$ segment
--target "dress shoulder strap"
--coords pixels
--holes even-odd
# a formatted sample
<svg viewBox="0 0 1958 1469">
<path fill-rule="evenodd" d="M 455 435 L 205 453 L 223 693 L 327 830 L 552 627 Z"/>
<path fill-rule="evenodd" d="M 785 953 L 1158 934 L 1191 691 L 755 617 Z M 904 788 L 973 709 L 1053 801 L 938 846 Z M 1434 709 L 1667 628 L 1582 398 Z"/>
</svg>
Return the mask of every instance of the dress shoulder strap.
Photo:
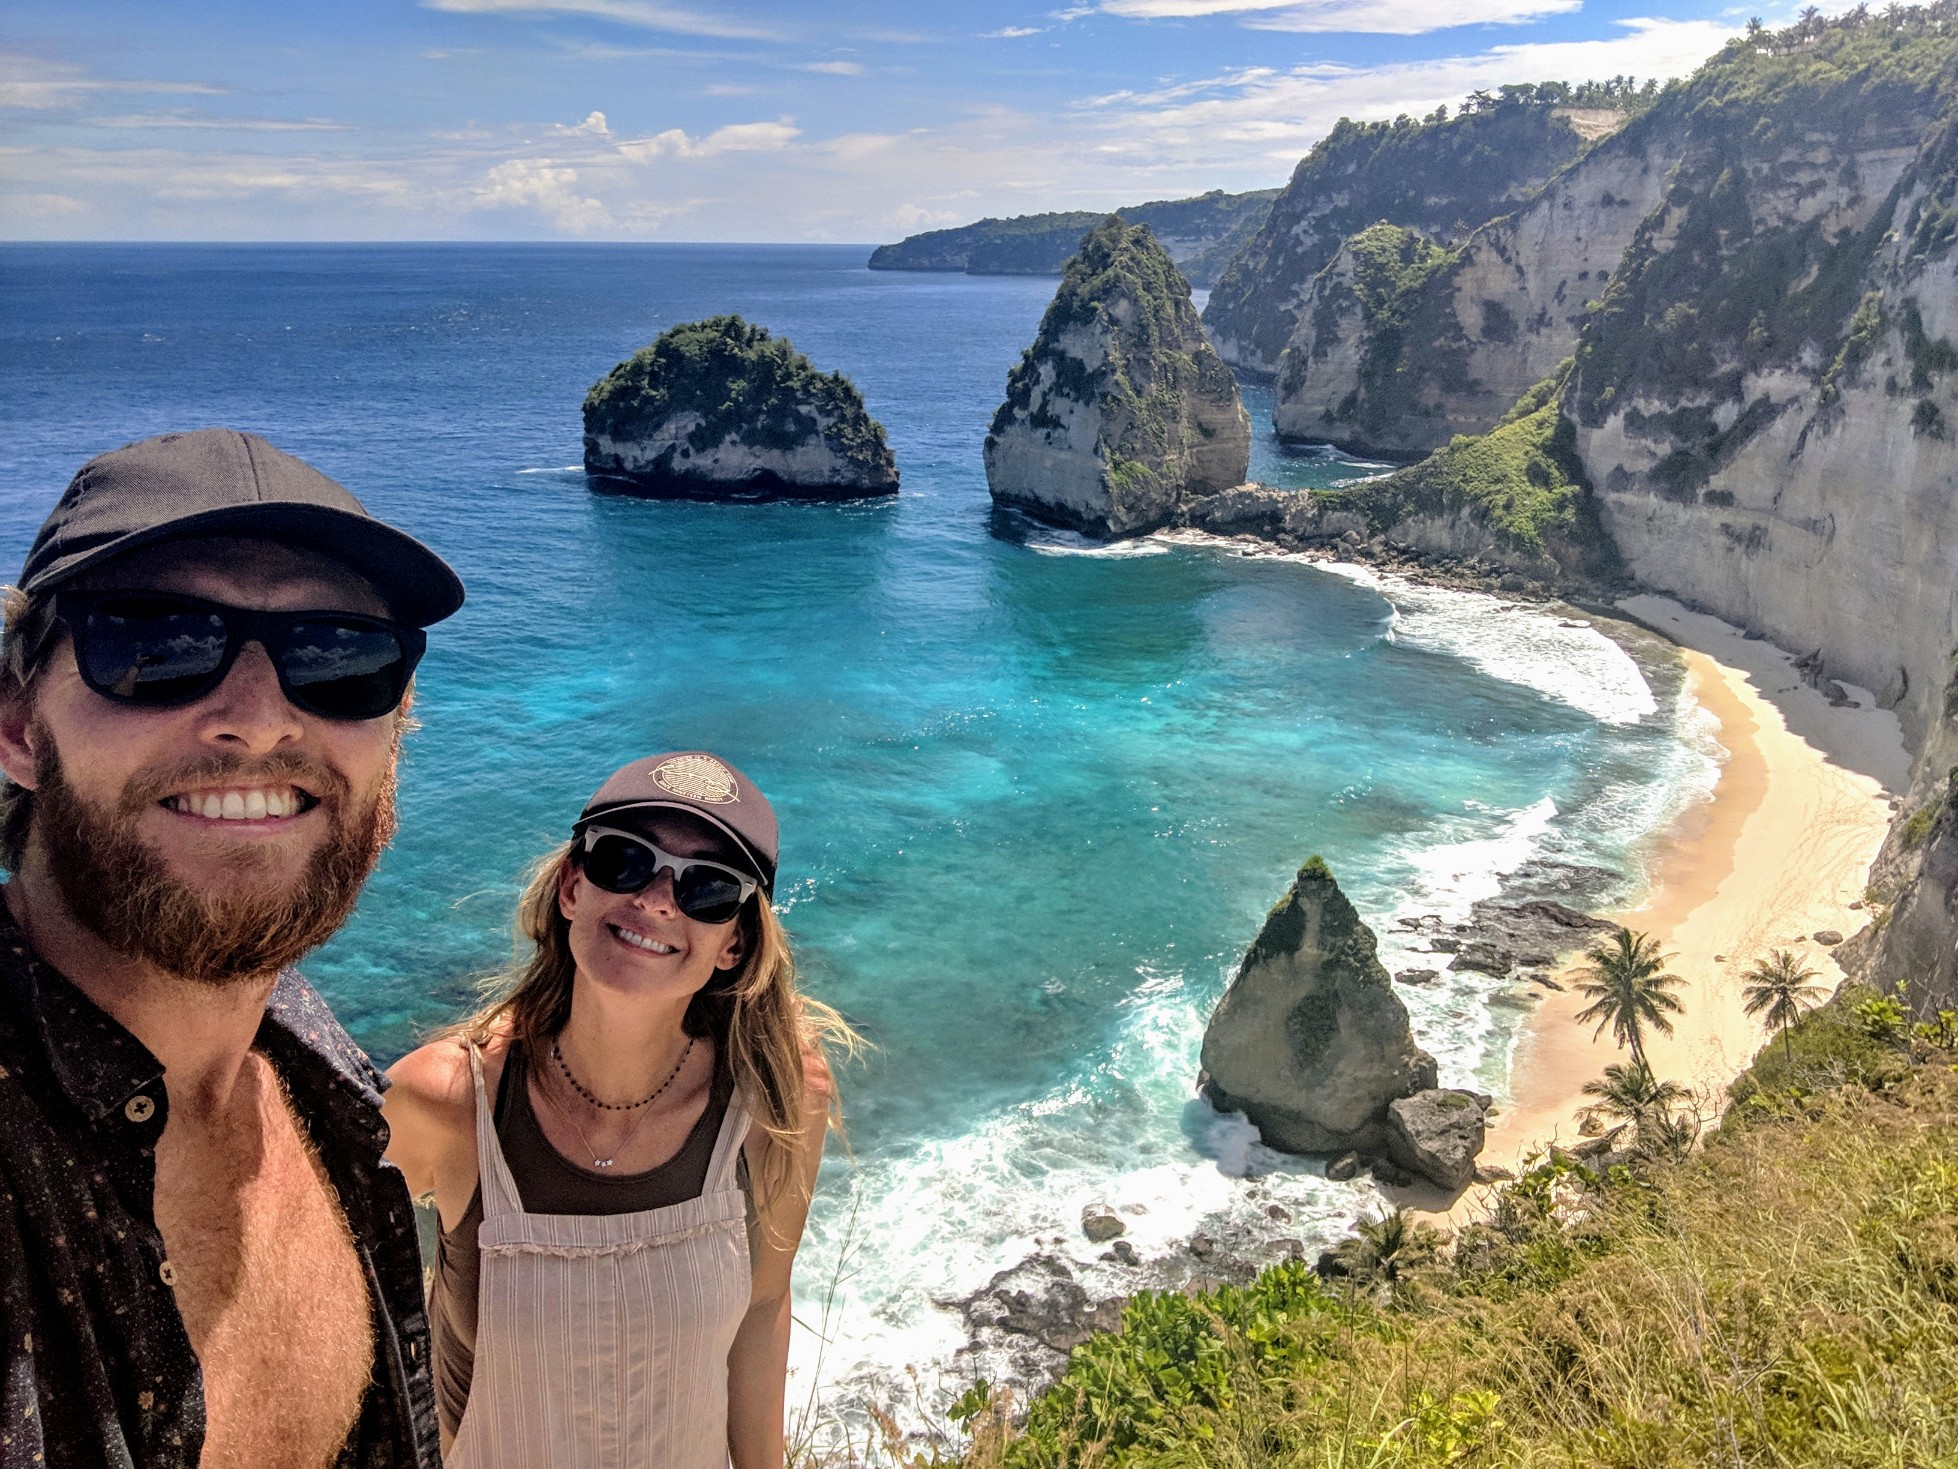
<svg viewBox="0 0 1958 1469">
<path fill-rule="evenodd" d="M 742 1091 L 737 1087 L 730 1096 L 708 1169 L 703 1194 L 727 1191 L 738 1186 L 737 1169 L 741 1159 L 741 1150 L 750 1129 L 751 1114 Z"/>
<path fill-rule="evenodd" d="M 496 1128 L 493 1099 L 487 1094 L 480 1048 L 472 1042 L 468 1044 L 474 1093 L 476 1138 L 479 1168 L 479 1182 L 485 1219 L 524 1212 L 521 1199 L 505 1159 Z M 506 1054 L 506 1068 L 512 1059 Z"/>
</svg>

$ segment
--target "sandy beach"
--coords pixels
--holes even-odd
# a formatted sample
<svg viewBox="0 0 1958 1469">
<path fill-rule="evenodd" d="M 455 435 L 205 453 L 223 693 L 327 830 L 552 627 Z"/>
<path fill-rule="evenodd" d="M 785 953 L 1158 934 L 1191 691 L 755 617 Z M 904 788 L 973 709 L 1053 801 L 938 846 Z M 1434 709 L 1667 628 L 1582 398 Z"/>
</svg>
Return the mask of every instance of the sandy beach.
<svg viewBox="0 0 1958 1469">
<path fill-rule="evenodd" d="M 1908 760 L 1894 714 L 1876 708 L 1868 691 L 1850 689 L 1857 708 L 1835 708 L 1791 670 L 1788 654 L 1664 598 L 1640 595 L 1619 605 L 1626 615 L 1676 642 L 1685 653 L 1691 696 L 1719 723 L 1718 740 L 1728 753 L 1711 798 L 1688 811 L 1654 854 L 1652 891 L 1642 907 L 1605 916 L 1658 939 L 1684 984 L 1675 991 L 1685 1007 L 1672 1036 L 1651 1036 L 1646 1044 L 1656 1073 L 1697 1090 L 1718 1110 L 1727 1084 L 1745 1067 L 1765 1036 L 1742 1008 L 1743 972 L 1774 948 L 1794 949 L 1829 986 L 1843 977 L 1816 932 L 1855 933 L 1865 922 L 1860 906 L 1868 871 L 1891 818 L 1891 801 L 1907 784 Z M 1626 1054 L 1572 1018 L 1586 1003 L 1569 989 L 1547 995 L 1514 1051 L 1511 1096 L 1492 1119 L 1483 1162 L 1514 1169 L 1526 1154 L 1577 1138 L 1583 1086 Z M 1476 1208 L 1474 1189 L 1456 1208 Z M 1557 980 L 1570 986 L 1570 967 Z"/>
</svg>

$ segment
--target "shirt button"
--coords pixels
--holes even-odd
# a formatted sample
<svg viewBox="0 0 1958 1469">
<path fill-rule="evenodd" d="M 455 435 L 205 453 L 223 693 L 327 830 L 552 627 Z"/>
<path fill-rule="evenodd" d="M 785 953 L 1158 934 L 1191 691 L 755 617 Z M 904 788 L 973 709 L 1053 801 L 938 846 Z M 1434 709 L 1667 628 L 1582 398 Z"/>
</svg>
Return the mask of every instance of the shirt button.
<svg viewBox="0 0 1958 1469">
<path fill-rule="evenodd" d="M 131 1123 L 141 1124 L 147 1122 L 154 1114 L 156 1109 L 154 1101 L 148 1096 L 140 1094 L 130 1098 L 126 1103 L 123 1110 L 126 1117 Z"/>
<path fill-rule="evenodd" d="M 173 1264 L 166 1259 L 159 1266 L 159 1277 L 166 1286 L 174 1288 L 177 1280 L 177 1273 Z"/>
</svg>

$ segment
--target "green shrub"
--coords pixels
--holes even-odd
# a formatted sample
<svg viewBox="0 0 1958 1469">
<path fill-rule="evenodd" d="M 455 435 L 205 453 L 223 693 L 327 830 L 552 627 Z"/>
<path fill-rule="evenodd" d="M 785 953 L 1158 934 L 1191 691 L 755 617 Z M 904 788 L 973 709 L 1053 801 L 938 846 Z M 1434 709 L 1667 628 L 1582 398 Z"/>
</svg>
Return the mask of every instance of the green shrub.
<svg viewBox="0 0 1958 1469">
<path fill-rule="evenodd" d="M 1762 1049 L 1748 1070 L 1731 1085 L 1728 1094 L 1745 1115 L 1801 1105 L 1812 1096 L 1845 1086 L 1882 1087 L 1904 1073 L 1908 1064 L 1900 1049 L 1907 1013 L 1896 999 L 1862 987 L 1850 987 L 1789 1027 L 1786 1051 L 1778 1042 Z"/>
</svg>

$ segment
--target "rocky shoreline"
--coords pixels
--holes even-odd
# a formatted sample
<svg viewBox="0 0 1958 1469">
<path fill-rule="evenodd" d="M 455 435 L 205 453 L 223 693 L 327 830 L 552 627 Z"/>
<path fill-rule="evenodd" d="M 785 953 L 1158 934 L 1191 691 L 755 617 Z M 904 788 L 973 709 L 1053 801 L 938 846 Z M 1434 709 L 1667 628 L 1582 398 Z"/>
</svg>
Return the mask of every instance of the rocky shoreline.
<svg viewBox="0 0 1958 1469">
<path fill-rule="evenodd" d="M 1235 1209 L 1208 1216 L 1168 1250 L 1144 1256 L 1124 1237 L 1143 1206 L 1120 1199 L 1089 1205 L 1076 1234 L 1043 1236 L 1034 1250 L 971 1293 L 938 1299 L 938 1306 L 961 1316 L 968 1342 L 954 1360 L 960 1377 L 1013 1381 L 1017 1391 L 1030 1395 L 1053 1381 L 1065 1367 L 1070 1352 L 1096 1332 L 1116 1328 L 1128 1298 L 1141 1291 L 1192 1292 L 1251 1281 L 1264 1269 L 1288 1259 L 1311 1259 L 1323 1274 L 1339 1274 L 1339 1240 L 1312 1229 L 1278 1195 L 1277 1182 L 1255 1170 L 1243 1175 Z M 1492 983 L 1492 1004 L 1511 998 L 1520 1009 L 1559 987 L 1550 970 L 1614 926 L 1562 900 L 1601 897 L 1621 876 L 1607 869 L 1536 859 L 1505 876 L 1500 896 L 1474 903 L 1467 921 L 1450 924 L 1439 915 L 1416 915 L 1398 922 L 1398 930 L 1425 935 L 1436 967 L 1485 973 Z M 1346 1231 L 1386 1207 L 1433 1207 L 1444 1193 L 1386 1158 L 1348 1154 L 1325 1161 L 1325 1178 L 1356 1183 Z M 1478 1164 L 1471 1187 L 1506 1180 L 1507 1170 Z M 1405 970 L 1394 976 L 1396 986 L 1424 982 Z M 1608 1137 L 1582 1145 L 1580 1151 L 1607 1147 Z"/>
</svg>

